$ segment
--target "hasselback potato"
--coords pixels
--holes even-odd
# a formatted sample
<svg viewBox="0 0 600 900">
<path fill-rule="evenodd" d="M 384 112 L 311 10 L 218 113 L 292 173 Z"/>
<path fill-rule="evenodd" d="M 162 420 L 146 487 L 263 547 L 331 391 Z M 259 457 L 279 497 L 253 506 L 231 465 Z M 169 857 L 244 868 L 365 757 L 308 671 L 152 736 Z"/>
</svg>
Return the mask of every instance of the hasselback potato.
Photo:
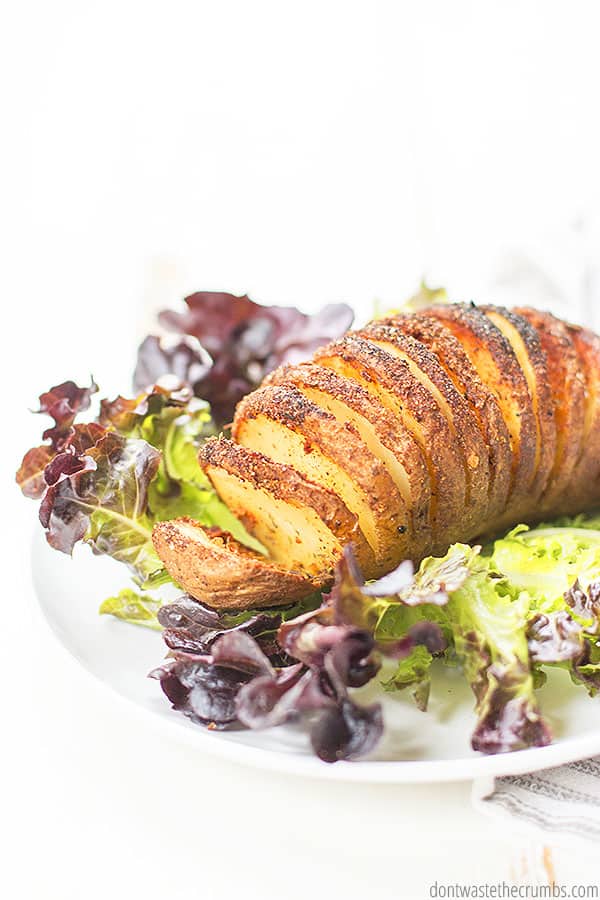
<svg viewBox="0 0 600 900">
<path fill-rule="evenodd" d="M 280 367 L 237 406 L 230 439 L 212 439 L 201 449 L 200 462 L 220 497 L 267 550 L 268 558 L 248 552 L 188 521 L 176 520 L 155 526 L 154 545 L 171 573 L 189 593 L 214 606 L 246 607 L 282 604 L 331 583 L 333 569 L 345 544 L 352 543 L 366 579 L 380 576 L 407 558 L 417 562 L 428 554 L 443 554 L 451 543 L 487 537 L 514 524 L 582 511 L 600 503 L 600 337 L 536 309 L 446 304 L 378 320 L 318 350 L 310 362 Z"/>
</svg>

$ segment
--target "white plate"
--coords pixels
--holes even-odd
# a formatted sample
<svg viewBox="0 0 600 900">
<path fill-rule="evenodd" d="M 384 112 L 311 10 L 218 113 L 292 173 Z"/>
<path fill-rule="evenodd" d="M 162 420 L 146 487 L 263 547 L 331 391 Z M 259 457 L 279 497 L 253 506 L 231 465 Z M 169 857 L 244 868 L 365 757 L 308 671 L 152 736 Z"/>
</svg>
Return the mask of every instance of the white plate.
<svg viewBox="0 0 600 900">
<path fill-rule="evenodd" d="M 416 709 L 407 692 L 391 695 L 378 690 L 376 681 L 360 692 L 366 700 L 376 697 L 383 703 L 386 726 L 384 739 L 372 757 L 355 762 L 323 763 L 311 754 L 306 734 L 298 726 L 284 726 L 260 732 L 211 732 L 195 725 L 171 709 L 157 682 L 145 676 L 163 660 L 165 649 L 159 633 L 97 614 L 100 601 L 122 588 L 126 582 L 122 567 L 109 559 L 92 556 L 87 547 L 77 547 L 72 560 L 49 548 L 40 532 L 33 545 L 33 576 L 35 589 L 44 616 L 65 649 L 86 669 L 112 690 L 162 722 L 163 727 L 196 744 L 198 748 L 241 763 L 294 774 L 361 782 L 415 783 L 461 780 L 493 775 L 513 774 L 545 768 L 600 753 L 600 699 L 590 699 L 584 690 L 573 686 L 565 672 L 553 671 L 538 696 L 556 739 L 551 746 L 486 757 L 471 750 L 469 740 L 474 721 L 472 695 L 459 672 L 441 666 L 435 671 L 429 709 L 425 714 Z"/>
</svg>

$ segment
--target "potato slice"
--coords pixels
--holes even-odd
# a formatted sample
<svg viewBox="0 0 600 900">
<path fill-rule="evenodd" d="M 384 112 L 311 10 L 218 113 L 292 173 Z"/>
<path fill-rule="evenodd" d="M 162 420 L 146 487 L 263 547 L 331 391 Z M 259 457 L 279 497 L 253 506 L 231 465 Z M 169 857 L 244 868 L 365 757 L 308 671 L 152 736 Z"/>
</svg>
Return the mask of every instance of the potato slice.
<svg viewBox="0 0 600 900">
<path fill-rule="evenodd" d="M 352 334 L 315 352 L 314 359 L 318 364 L 332 369 L 342 376 L 355 380 L 367 390 L 410 431 L 422 449 L 427 465 L 432 498 L 430 509 L 431 542 L 432 552 L 444 552 L 448 545 L 465 533 L 462 517 L 465 504 L 466 482 L 462 459 L 447 422 L 431 394 L 412 373 L 407 363 L 382 349 L 364 338 Z"/>
<path fill-rule="evenodd" d="M 232 430 L 233 439 L 244 446 L 257 450 L 275 461 L 289 465 L 313 481 L 334 491 L 350 511 L 356 515 L 361 530 L 374 553 L 378 573 L 383 574 L 404 557 L 408 545 L 406 511 L 398 491 L 384 465 L 368 449 L 352 424 L 341 425 L 332 415 L 309 401 L 294 385 L 275 385 L 261 388 L 246 397 L 238 404 Z"/>
<path fill-rule="evenodd" d="M 460 342 L 483 382 L 498 400 L 510 437 L 512 451 L 511 480 L 506 519 L 510 519 L 513 512 L 530 507 L 530 488 L 535 477 L 537 444 L 537 425 L 527 382 L 510 343 L 494 323 L 474 305 L 460 304 L 448 304 L 430 308 L 427 312 L 448 327 Z"/>
<path fill-rule="evenodd" d="M 212 607 L 232 610 L 286 605 L 310 595 L 316 591 L 314 584 L 303 574 L 286 570 L 242 546 L 228 533 L 216 528 L 204 528 L 198 523 L 186 517 L 158 523 L 154 526 L 152 538 L 155 549 L 173 579 L 190 595 Z"/>
<path fill-rule="evenodd" d="M 542 509 L 553 507 L 564 492 L 571 479 L 574 468 L 580 456 L 584 431 L 585 407 L 585 373 L 575 344 L 566 325 L 549 313 L 530 308 L 517 308 L 513 311 L 528 321 L 536 330 L 547 359 L 548 373 L 548 385 L 553 405 L 556 424 L 556 451 L 546 490 L 541 500 Z"/>
<path fill-rule="evenodd" d="M 265 384 L 291 383 L 311 401 L 332 415 L 342 424 L 350 423 L 356 430 L 371 453 L 383 463 L 395 484 L 406 511 L 407 539 L 410 543 L 413 557 L 418 557 L 421 550 L 430 546 L 431 536 L 428 522 L 431 494 L 426 463 L 421 449 L 410 432 L 403 428 L 398 419 L 382 406 L 378 399 L 354 381 L 342 377 L 332 370 L 309 363 L 281 366 L 267 377 Z"/>
<path fill-rule="evenodd" d="M 367 568 L 373 567 L 373 554 L 361 533 L 356 518 L 333 492 L 307 480 L 295 469 L 275 462 L 261 454 L 222 438 L 206 441 L 200 452 L 200 462 L 221 499 L 268 551 L 271 559 L 285 568 L 302 571 L 318 583 L 326 584 L 331 580 L 333 569 L 345 544 L 352 543 L 360 563 Z"/>
<path fill-rule="evenodd" d="M 561 512 L 577 512 L 598 505 L 600 498 L 600 337 L 588 330 L 568 324 L 568 331 L 575 346 L 579 359 L 585 382 L 585 397 L 583 431 L 579 455 L 569 484 L 561 502 Z"/>
<path fill-rule="evenodd" d="M 556 451 L 556 421 L 548 369 L 547 358 L 536 329 L 524 318 L 515 312 L 502 307 L 483 306 L 481 308 L 500 330 L 510 343 L 527 381 L 536 423 L 535 475 L 530 487 L 530 495 L 537 499 L 543 494 L 554 466 Z"/>
<path fill-rule="evenodd" d="M 424 313 L 420 314 L 401 314 L 382 320 L 384 324 L 391 324 L 425 344 L 436 357 L 459 393 L 465 399 L 478 426 L 487 452 L 489 472 L 487 521 L 491 521 L 505 510 L 509 488 L 512 457 L 509 434 L 497 399 L 481 379 L 462 346 L 450 330 L 438 320 Z"/>
<path fill-rule="evenodd" d="M 488 511 L 489 468 L 487 451 L 476 423 L 465 400 L 458 392 L 436 358 L 423 343 L 404 333 L 396 325 L 373 322 L 359 334 L 389 353 L 406 362 L 412 374 L 432 396 L 448 425 L 453 440 L 460 449 L 465 474 L 466 488 L 464 519 L 465 529 L 471 533 L 473 528 L 485 521 Z"/>
</svg>

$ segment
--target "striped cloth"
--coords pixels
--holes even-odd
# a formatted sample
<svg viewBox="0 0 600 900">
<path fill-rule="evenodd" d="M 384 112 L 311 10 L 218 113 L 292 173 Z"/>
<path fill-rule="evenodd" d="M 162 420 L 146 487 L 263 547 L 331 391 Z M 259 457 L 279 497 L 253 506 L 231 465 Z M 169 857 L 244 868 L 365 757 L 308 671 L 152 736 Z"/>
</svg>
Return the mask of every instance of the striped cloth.
<svg viewBox="0 0 600 900">
<path fill-rule="evenodd" d="M 600 843 L 600 757 L 597 757 L 534 773 L 490 779 L 482 779 L 474 783 L 473 798 L 476 808 L 489 815 L 513 820 L 528 828 L 541 832 L 549 839 L 554 835 Z"/>
</svg>

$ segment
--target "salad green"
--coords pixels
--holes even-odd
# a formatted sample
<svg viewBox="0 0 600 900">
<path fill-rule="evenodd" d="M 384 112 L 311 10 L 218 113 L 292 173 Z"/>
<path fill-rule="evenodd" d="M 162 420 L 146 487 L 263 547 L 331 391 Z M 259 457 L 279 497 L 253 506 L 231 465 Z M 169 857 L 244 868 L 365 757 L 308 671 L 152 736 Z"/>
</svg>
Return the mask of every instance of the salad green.
<svg viewBox="0 0 600 900">
<path fill-rule="evenodd" d="M 95 554 L 107 555 L 126 565 L 140 591 L 172 582 L 151 542 L 153 523 L 178 516 L 189 516 L 207 526 L 216 525 L 231 532 L 237 539 L 258 550 L 262 549 L 218 498 L 198 464 L 197 451 L 204 438 L 216 432 L 207 403 L 193 396 L 190 390 L 178 382 L 167 386 L 157 384 L 134 398 L 102 399 L 99 414 L 90 422 L 79 422 L 80 414 L 89 409 L 96 384 L 85 390 L 67 381 L 40 396 L 40 411 L 54 418 L 55 425 L 43 433 L 48 442 L 27 452 L 17 474 L 17 481 L 27 496 L 41 498 L 40 519 L 50 546 L 69 554 L 80 540 L 89 545 Z M 114 604 L 102 608 L 102 612 L 119 608 Z"/>
</svg>

